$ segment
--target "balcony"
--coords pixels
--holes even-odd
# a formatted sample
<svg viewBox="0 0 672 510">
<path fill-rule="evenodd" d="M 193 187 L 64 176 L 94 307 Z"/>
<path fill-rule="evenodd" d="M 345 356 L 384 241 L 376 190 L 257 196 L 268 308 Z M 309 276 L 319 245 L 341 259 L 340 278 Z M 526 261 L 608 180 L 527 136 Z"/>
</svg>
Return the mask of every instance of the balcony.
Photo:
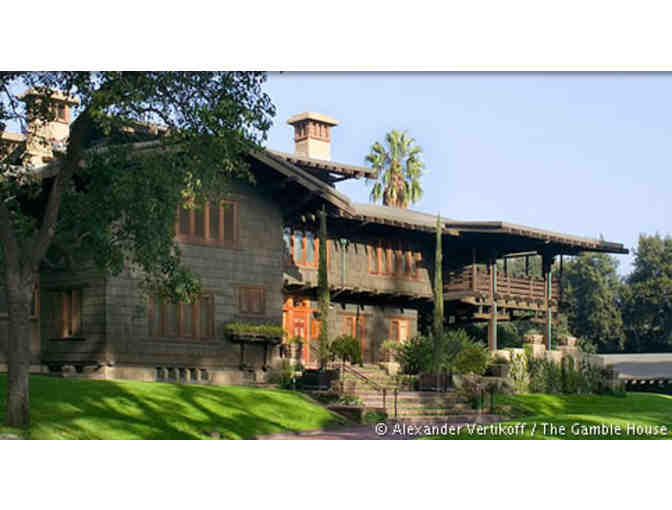
<svg viewBox="0 0 672 510">
<path fill-rule="evenodd" d="M 444 298 L 449 301 L 454 300 L 462 300 L 469 301 L 474 298 L 478 301 L 491 298 L 491 276 L 487 268 L 469 265 L 459 270 L 450 272 L 444 274 Z M 544 304 L 545 298 L 544 278 L 535 277 L 517 277 L 506 275 L 500 271 L 497 275 L 497 291 L 494 299 L 506 307 L 517 308 L 516 304 L 526 304 L 523 308 L 531 307 L 536 308 Z M 560 293 L 560 280 L 554 277 L 551 284 L 551 304 L 556 306 Z"/>
</svg>

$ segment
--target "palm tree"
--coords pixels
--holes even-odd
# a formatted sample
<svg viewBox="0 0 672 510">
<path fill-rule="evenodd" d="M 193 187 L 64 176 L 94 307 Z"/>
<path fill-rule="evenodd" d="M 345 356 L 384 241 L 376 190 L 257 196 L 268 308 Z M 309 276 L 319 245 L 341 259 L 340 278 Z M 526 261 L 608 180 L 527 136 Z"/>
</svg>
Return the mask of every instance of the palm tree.
<svg viewBox="0 0 672 510">
<path fill-rule="evenodd" d="M 394 207 L 405 208 L 421 199 L 423 191 L 420 185 L 420 180 L 425 166 L 421 159 L 422 151 L 420 147 L 415 144 L 415 140 L 407 135 L 406 131 L 402 132 L 393 130 L 385 135 L 385 139 L 388 150 L 380 142 L 376 142 L 372 145 L 370 154 L 366 156 L 366 160 L 377 173 L 374 178 L 367 180 L 367 184 L 373 182 L 373 187 L 370 194 L 370 200 L 375 203 L 382 198 L 383 205 Z"/>
</svg>

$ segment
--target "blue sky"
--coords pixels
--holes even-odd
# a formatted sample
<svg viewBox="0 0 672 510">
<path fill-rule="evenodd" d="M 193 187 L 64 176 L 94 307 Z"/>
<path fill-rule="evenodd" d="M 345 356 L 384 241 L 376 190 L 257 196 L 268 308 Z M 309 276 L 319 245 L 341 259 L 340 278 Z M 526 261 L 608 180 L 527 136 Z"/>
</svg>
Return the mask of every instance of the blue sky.
<svg viewBox="0 0 672 510">
<path fill-rule="evenodd" d="M 668 235 L 672 233 L 672 216 L 668 202 L 672 185 L 672 74 L 576 73 L 271 73 L 265 88 L 278 110 L 266 144 L 270 148 L 293 153 L 293 128 L 284 122 L 292 115 L 306 110 L 326 113 L 341 122 L 332 131 L 332 160 L 362 165 L 372 143 L 391 129 L 406 129 L 423 149 L 427 170 L 422 182 L 425 196 L 412 208 L 456 219 L 502 220 L 571 234 L 598 237 L 636 248 L 639 233 Z M 357 201 L 368 201 L 368 189 L 364 181 L 339 183 L 338 188 Z M 632 256 L 618 256 L 622 275 L 630 271 Z"/>
</svg>

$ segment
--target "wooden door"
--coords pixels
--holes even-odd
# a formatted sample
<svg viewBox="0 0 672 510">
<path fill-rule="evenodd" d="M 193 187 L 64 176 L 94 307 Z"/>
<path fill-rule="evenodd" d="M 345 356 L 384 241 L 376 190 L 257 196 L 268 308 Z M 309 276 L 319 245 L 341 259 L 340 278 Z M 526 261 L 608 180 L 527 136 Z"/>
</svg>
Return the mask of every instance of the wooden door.
<svg viewBox="0 0 672 510">
<path fill-rule="evenodd" d="M 301 358 L 304 363 L 308 363 L 310 360 L 310 336 L 308 333 L 308 329 L 307 312 L 303 311 L 294 311 L 293 315 L 292 332 L 292 336 L 301 338 L 303 343 L 302 354 Z"/>
</svg>

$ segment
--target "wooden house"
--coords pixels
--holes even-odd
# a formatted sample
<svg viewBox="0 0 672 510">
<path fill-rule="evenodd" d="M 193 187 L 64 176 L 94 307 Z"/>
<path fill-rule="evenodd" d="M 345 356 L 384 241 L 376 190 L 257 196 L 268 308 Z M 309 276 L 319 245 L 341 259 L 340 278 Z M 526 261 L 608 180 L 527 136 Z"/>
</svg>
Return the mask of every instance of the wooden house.
<svg viewBox="0 0 672 510">
<path fill-rule="evenodd" d="M 190 381 L 218 384 L 241 384 L 264 380 L 269 368 L 279 362 L 283 350 L 278 339 L 237 339 L 225 334 L 225 325 L 232 322 L 282 325 L 288 336 L 303 339 L 301 357 L 306 364 L 316 361 L 315 344 L 323 318 L 317 314 L 317 287 L 319 210 L 324 206 L 328 214 L 328 273 L 332 306 L 328 317 L 331 337 L 347 333 L 360 339 L 365 362 L 379 361 L 381 344 L 388 339 L 402 342 L 419 333 L 419 317 L 432 311 L 436 217 L 415 211 L 355 203 L 334 188 L 337 181 L 371 176 L 371 169 L 330 161 L 330 130 L 339 123 L 327 116 L 306 112 L 287 121 L 294 126 L 296 151 L 290 154 L 269 150 L 250 153 L 250 167 L 257 184 L 234 183 L 230 196 L 220 204 L 208 204 L 196 211 L 179 210 L 174 228 L 186 262 L 201 278 L 203 293 L 197 304 L 170 304 L 142 294 L 138 288 L 139 276 L 128 270 L 117 276 L 104 275 L 91 266 L 72 271 L 43 270 L 35 297 L 31 346 L 35 372 L 75 371 L 95 377 Z M 550 334 L 551 319 L 558 306 L 559 288 L 551 273 L 552 262 L 560 256 L 583 252 L 628 253 L 622 245 L 501 222 L 479 222 L 442 219 L 443 271 L 446 323 L 481 320 L 490 321 L 490 348 L 497 348 L 496 323 L 524 313 L 544 320 L 546 335 Z M 543 277 L 512 275 L 498 268 L 497 260 L 538 255 L 543 258 Z M 0 301 L 0 371 L 4 363 L 7 329 L 6 307 Z"/>
</svg>

